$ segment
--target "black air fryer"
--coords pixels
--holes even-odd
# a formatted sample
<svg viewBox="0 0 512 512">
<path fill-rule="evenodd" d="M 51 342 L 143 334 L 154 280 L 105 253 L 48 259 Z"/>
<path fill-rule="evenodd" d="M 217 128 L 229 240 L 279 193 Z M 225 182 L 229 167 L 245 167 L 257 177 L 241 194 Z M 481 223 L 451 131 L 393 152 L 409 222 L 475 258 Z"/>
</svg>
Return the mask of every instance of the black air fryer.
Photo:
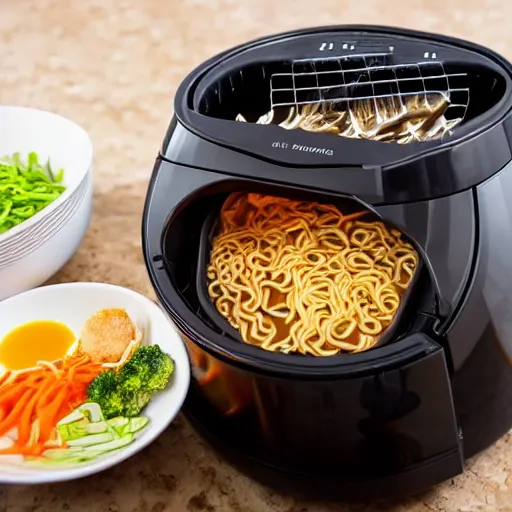
<svg viewBox="0 0 512 512">
<path fill-rule="evenodd" d="M 174 116 L 152 174 L 143 219 L 143 249 L 150 277 L 159 299 L 185 340 L 191 359 L 193 377 L 185 407 L 186 416 L 196 428 L 238 466 L 265 483 L 285 489 L 367 497 L 417 492 L 463 472 L 465 459 L 490 445 L 512 426 L 512 267 L 511 64 L 490 50 L 448 37 L 382 27 L 340 26 L 290 32 L 245 44 L 215 57 L 199 66 L 183 81 L 176 95 Z M 415 246 L 422 262 L 392 335 L 387 342 L 365 352 L 324 357 L 274 353 L 243 342 L 216 317 L 201 281 L 209 252 L 209 225 L 228 195 L 238 190 L 340 205 L 355 203 L 403 233 Z M 375 110 L 371 130 L 353 124 L 343 132 L 312 131 L 284 119 L 292 110 L 335 108 L 349 117 L 358 101 L 369 107 L 389 100 L 403 114 L 412 103 L 427 105 L 430 113 L 442 103 L 442 114 L 414 126 L 402 117 L 399 128 Z"/>
</svg>

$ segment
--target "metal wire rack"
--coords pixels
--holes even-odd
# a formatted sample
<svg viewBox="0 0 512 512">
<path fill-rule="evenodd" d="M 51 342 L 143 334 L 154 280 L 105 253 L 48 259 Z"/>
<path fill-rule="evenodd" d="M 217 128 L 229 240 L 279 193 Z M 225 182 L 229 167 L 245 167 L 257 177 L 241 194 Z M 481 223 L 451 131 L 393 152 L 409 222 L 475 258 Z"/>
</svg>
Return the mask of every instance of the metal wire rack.
<svg viewBox="0 0 512 512">
<path fill-rule="evenodd" d="M 442 95 L 449 104 L 445 114 L 447 118 L 463 120 L 466 115 L 469 103 L 469 92 L 467 72 L 446 72 L 444 64 L 437 60 L 425 60 L 420 62 L 403 64 L 390 64 L 391 53 L 361 53 L 334 57 L 296 60 L 291 63 L 291 71 L 275 73 L 270 77 L 270 98 L 271 108 L 323 103 L 334 104 L 357 102 L 359 100 L 373 100 L 377 110 L 377 101 L 387 98 L 397 98 L 405 109 L 404 99 L 414 96 L 422 96 Z"/>
</svg>

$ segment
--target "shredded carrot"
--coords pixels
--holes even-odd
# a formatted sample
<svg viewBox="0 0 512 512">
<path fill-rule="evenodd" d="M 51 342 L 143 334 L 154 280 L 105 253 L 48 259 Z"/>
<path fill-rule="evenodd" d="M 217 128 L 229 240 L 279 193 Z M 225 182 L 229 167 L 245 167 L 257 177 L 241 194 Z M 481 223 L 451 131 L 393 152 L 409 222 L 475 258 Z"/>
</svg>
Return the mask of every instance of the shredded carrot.
<svg viewBox="0 0 512 512">
<path fill-rule="evenodd" d="M 73 381 L 76 374 L 85 374 L 90 375 L 91 373 L 95 375 L 98 373 L 98 368 L 94 367 L 92 370 L 87 368 L 83 368 L 83 358 L 80 362 L 70 365 L 68 372 L 68 376 L 67 377 L 69 381 Z"/>
<path fill-rule="evenodd" d="M 25 390 L 18 384 L 16 384 L 11 387 L 6 389 L 0 388 L 0 402 L 2 405 L 9 404 L 13 402 L 17 402 Z"/>
<path fill-rule="evenodd" d="M 35 383 L 42 380 L 47 374 L 49 376 L 50 370 L 43 368 L 39 369 L 38 368 L 30 370 L 29 372 L 22 371 L 18 372 L 11 372 L 8 378 L 0 384 L 0 391 L 5 388 L 10 387 L 14 384 Z"/>
<path fill-rule="evenodd" d="M 60 370 L 54 364 L 50 362 L 43 361 L 39 361 L 38 364 L 38 365 L 46 368 L 50 371 L 52 371 L 55 375 L 59 375 Z"/>
<path fill-rule="evenodd" d="M 32 397 L 32 398 L 22 413 L 20 417 L 18 432 L 18 442 L 21 444 L 27 444 L 29 440 L 33 422 L 32 420 L 39 400 L 42 396 L 53 384 L 52 379 L 47 379 L 47 381 L 43 383 Z"/>
<path fill-rule="evenodd" d="M 29 402 L 35 392 L 35 391 L 31 389 L 22 395 L 22 397 L 16 403 L 0 424 L 0 435 L 3 435 L 16 426 L 23 410 Z"/>
<path fill-rule="evenodd" d="M 53 400 L 41 410 L 39 420 L 40 418 L 40 437 L 47 440 L 50 438 L 53 429 L 60 418 L 58 418 L 58 412 L 62 409 L 69 392 L 69 388 L 65 382 Z"/>
<path fill-rule="evenodd" d="M 0 450 L 0 454 L 40 455 L 45 449 L 45 444 L 54 439 L 56 424 L 75 408 L 86 400 L 88 384 L 103 370 L 100 364 L 91 362 L 87 356 L 80 355 L 67 358 L 58 366 L 51 363 L 43 363 L 28 372 L 12 373 L 7 377 L 2 376 L 0 383 L 0 436 L 4 435 L 14 427 L 18 427 L 18 438 L 12 447 Z M 35 420 L 39 422 L 39 439 L 30 439 Z"/>
</svg>

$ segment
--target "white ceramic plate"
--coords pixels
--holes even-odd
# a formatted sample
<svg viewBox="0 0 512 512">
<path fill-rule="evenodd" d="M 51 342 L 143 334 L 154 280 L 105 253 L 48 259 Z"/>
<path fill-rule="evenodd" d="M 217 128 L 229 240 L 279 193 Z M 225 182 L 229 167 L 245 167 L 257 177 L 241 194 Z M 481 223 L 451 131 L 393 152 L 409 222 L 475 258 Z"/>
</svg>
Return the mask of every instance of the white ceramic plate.
<svg viewBox="0 0 512 512">
<path fill-rule="evenodd" d="M 142 414 L 150 419 L 150 423 L 130 445 L 123 449 L 105 455 L 91 462 L 61 469 L 48 468 L 38 469 L 12 465 L 0 465 L 0 483 L 11 483 L 38 484 L 76 479 L 102 471 L 115 465 L 135 454 L 155 440 L 175 418 L 183 403 L 188 389 L 190 378 L 189 360 L 184 344 L 173 325 L 159 306 L 147 298 L 131 290 L 113 285 L 97 283 L 71 283 L 41 287 L 15 296 L 0 303 L 0 341 L 10 331 L 18 325 L 35 320 L 53 320 L 63 322 L 78 335 L 86 319 L 100 308 L 125 308 L 132 320 L 143 328 L 145 335 L 145 344 L 157 344 L 175 360 L 175 371 L 169 386 L 163 391 L 156 394 Z"/>
</svg>

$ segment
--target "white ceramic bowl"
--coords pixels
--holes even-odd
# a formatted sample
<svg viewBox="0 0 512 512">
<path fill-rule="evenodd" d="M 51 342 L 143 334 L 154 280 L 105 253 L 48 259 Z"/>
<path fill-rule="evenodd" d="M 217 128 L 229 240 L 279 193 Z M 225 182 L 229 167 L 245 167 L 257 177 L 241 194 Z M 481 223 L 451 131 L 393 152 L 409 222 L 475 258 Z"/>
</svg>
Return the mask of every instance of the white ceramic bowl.
<svg viewBox="0 0 512 512">
<path fill-rule="evenodd" d="M 188 356 L 184 344 L 173 325 L 159 306 L 147 298 L 131 290 L 113 285 L 97 283 L 69 283 L 41 287 L 18 295 L 0 303 L 0 341 L 11 330 L 19 325 L 30 321 L 44 319 L 59 321 L 68 325 L 77 335 L 88 316 L 102 308 L 125 308 L 133 321 L 144 327 L 145 335 L 144 343 L 157 344 L 175 360 L 175 372 L 170 384 L 165 390 L 155 395 L 142 414 L 150 419 L 150 423 L 133 442 L 125 448 L 108 454 L 93 462 L 64 469 L 34 469 L 0 464 L 0 484 L 11 483 L 38 484 L 76 479 L 102 471 L 115 465 L 135 454 L 155 440 L 167 427 L 177 415 L 184 401 L 190 381 L 190 369 Z"/>
<path fill-rule="evenodd" d="M 72 256 L 82 240 L 90 220 L 92 199 L 92 173 L 93 151 L 92 143 L 86 132 L 75 123 L 59 115 L 39 110 L 21 107 L 0 106 L 0 157 L 18 152 L 25 158 L 31 150 L 37 152 L 43 163 L 49 158 L 53 169 L 63 168 L 66 191 L 56 200 L 35 215 L 19 225 L 0 235 L 0 300 L 42 284 L 60 269 Z"/>
</svg>

